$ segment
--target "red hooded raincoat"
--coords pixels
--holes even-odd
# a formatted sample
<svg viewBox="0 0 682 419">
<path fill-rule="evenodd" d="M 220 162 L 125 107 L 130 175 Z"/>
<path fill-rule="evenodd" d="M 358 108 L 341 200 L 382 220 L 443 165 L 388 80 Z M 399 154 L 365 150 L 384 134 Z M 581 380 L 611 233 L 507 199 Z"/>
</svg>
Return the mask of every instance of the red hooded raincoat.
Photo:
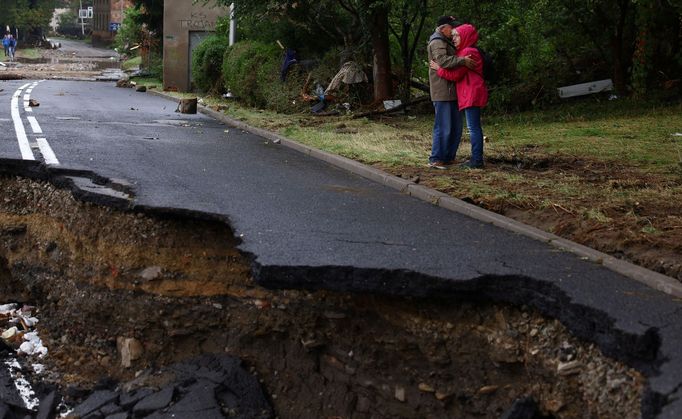
<svg viewBox="0 0 682 419">
<path fill-rule="evenodd" d="M 440 68 L 438 71 L 438 76 L 448 80 L 456 82 L 457 97 L 460 110 L 471 107 L 485 107 L 488 101 L 488 92 L 483 77 L 483 60 L 478 50 L 475 46 L 478 40 L 478 34 L 474 26 L 466 23 L 455 28 L 460 37 L 460 42 L 456 54 L 459 58 L 469 55 L 477 62 L 476 68 L 472 70 L 464 66 L 460 66 L 450 69 Z"/>
</svg>

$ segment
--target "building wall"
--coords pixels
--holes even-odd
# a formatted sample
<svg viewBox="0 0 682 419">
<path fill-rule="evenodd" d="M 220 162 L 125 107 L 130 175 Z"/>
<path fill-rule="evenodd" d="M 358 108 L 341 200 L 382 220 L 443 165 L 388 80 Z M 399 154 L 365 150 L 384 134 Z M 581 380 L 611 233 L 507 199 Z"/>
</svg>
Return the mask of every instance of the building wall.
<svg viewBox="0 0 682 419">
<path fill-rule="evenodd" d="M 192 45 L 205 34 L 214 32 L 217 18 L 228 15 L 228 8 L 217 6 L 211 1 L 204 6 L 204 2 L 196 2 L 185 0 L 164 0 L 164 8 L 163 61 L 163 80 L 164 90 L 173 90 L 184 92 L 191 90 L 190 75 L 190 61 L 191 57 L 190 44 L 190 38 L 195 40 Z"/>
<path fill-rule="evenodd" d="M 92 34 L 93 45 L 108 45 L 112 43 L 115 36 L 116 32 L 111 30 L 110 23 L 122 23 L 122 14 L 124 10 L 132 6 L 132 0 L 94 0 L 93 5 Z"/>
</svg>

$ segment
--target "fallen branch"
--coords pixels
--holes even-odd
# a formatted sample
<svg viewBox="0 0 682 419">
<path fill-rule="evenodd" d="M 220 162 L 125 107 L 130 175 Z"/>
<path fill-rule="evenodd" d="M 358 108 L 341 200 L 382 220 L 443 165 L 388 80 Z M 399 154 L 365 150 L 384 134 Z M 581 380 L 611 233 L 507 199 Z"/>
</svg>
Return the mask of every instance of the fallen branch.
<svg viewBox="0 0 682 419">
<path fill-rule="evenodd" d="M 375 110 L 366 112 L 359 114 L 354 115 L 353 118 L 354 119 L 370 116 L 380 115 L 387 114 L 403 110 L 409 106 L 424 102 L 430 100 L 430 96 L 425 95 L 408 102 L 402 104 L 390 109 L 386 110 L 387 109 Z"/>
</svg>

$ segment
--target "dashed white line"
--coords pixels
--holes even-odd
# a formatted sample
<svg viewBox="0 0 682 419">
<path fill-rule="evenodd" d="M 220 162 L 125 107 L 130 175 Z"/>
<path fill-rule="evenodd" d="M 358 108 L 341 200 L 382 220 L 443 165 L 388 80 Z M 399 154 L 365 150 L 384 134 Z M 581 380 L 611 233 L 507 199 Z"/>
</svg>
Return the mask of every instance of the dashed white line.
<svg viewBox="0 0 682 419">
<path fill-rule="evenodd" d="M 43 132 L 35 116 L 28 116 L 26 117 L 31 126 L 33 133 L 38 134 L 42 134 Z"/>
<path fill-rule="evenodd" d="M 46 164 L 51 165 L 59 165 L 59 161 L 45 138 L 37 138 L 37 142 L 41 153 L 44 159 Z"/>
<path fill-rule="evenodd" d="M 11 100 L 11 114 L 22 158 L 25 160 L 36 160 L 29 144 L 19 111 L 18 101 L 22 91 L 29 84 L 25 84 L 16 91 Z"/>
</svg>

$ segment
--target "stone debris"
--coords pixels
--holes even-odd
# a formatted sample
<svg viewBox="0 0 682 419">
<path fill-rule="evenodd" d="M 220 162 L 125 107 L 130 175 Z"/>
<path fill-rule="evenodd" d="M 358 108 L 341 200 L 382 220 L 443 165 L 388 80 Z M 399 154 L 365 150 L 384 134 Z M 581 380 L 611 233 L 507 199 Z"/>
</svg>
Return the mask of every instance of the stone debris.
<svg viewBox="0 0 682 419">
<path fill-rule="evenodd" d="M 40 320 L 32 315 L 34 308 L 28 305 L 10 304 L 4 304 L 0 306 L 0 319 L 7 322 L 6 327 L 0 327 L 0 336 L 4 344 L 15 350 L 18 354 L 31 356 L 36 355 L 43 358 L 48 353 L 48 349 L 44 345 L 34 328 Z"/>
<path fill-rule="evenodd" d="M 500 386 L 494 385 L 488 385 L 482 387 L 478 390 L 478 394 L 482 394 L 483 395 L 487 394 L 491 394 L 497 391 L 499 387 Z"/>
<path fill-rule="evenodd" d="M 571 375 L 580 373 L 582 368 L 582 364 L 578 361 L 571 361 L 567 362 L 560 362 L 557 367 L 557 374 L 564 376 Z"/>
<path fill-rule="evenodd" d="M 136 338 L 117 337 L 117 348 L 119 352 L 121 359 L 121 366 L 125 368 L 131 368 L 132 362 L 138 359 L 142 356 L 144 350 L 142 345 Z"/>
<path fill-rule="evenodd" d="M 239 359 L 226 355 L 204 355 L 157 370 L 147 370 L 137 378 L 129 382 L 117 383 L 110 379 L 101 380 L 101 384 L 91 391 L 72 386 L 66 387 L 64 397 L 55 388 L 49 387 L 43 389 L 41 398 L 32 393 L 20 396 L 18 390 L 13 390 L 12 381 L 17 381 L 16 377 L 10 377 L 7 369 L 0 368 L 0 418 L 12 419 L 17 418 L 51 419 L 57 417 L 70 419 L 167 418 L 186 418 L 207 419 L 228 417 L 258 419 L 272 418 L 274 413 L 264 394 L 258 379 L 244 369 Z M 14 361 L 12 369 L 22 368 Z"/>
<path fill-rule="evenodd" d="M 40 106 L 40 103 L 35 99 L 29 99 L 29 107 L 36 107 Z"/>
<path fill-rule="evenodd" d="M 418 386 L 419 391 L 433 393 L 435 392 L 435 389 L 430 385 L 426 383 L 420 383 Z"/>
<path fill-rule="evenodd" d="M 398 386 L 395 389 L 394 395 L 396 399 L 402 402 L 405 402 L 406 398 L 406 395 L 405 388 Z"/>
</svg>

